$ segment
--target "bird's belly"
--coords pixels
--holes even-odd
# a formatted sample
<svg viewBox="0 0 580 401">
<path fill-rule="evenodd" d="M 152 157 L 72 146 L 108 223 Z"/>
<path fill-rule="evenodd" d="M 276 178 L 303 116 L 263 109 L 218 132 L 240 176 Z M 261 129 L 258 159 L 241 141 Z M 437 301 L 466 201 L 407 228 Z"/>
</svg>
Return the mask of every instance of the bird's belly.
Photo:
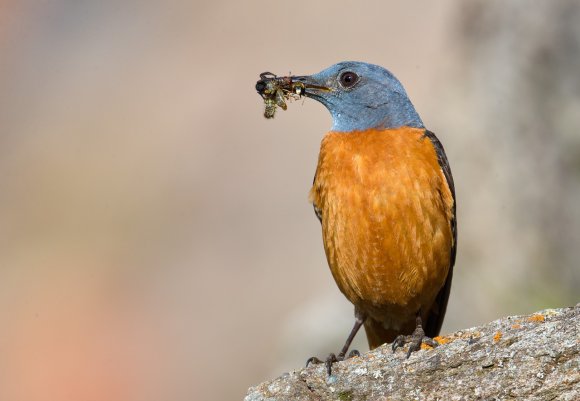
<svg viewBox="0 0 580 401">
<path fill-rule="evenodd" d="M 437 216 L 428 216 L 426 222 L 416 216 L 415 211 L 400 204 L 383 205 L 384 210 L 376 211 L 369 216 L 364 213 L 364 208 L 356 210 L 358 205 L 351 200 L 343 199 L 353 205 L 346 210 L 337 208 L 327 215 L 329 223 L 323 226 L 323 237 L 326 254 L 333 275 L 340 289 L 352 303 L 360 307 L 377 320 L 384 320 L 388 317 L 394 318 L 398 315 L 413 316 L 421 307 L 428 308 L 444 284 L 448 269 L 451 243 L 449 237 L 444 234 L 445 221 L 438 221 Z M 365 196 L 360 196 L 359 201 L 365 201 Z M 365 203 L 373 201 L 367 198 Z"/>
<path fill-rule="evenodd" d="M 322 228 L 325 251 L 330 268 L 339 288 L 352 303 L 377 321 L 406 321 L 420 309 L 429 308 L 444 283 L 448 273 L 452 240 L 449 217 L 440 188 L 444 180 L 431 144 L 427 141 L 420 141 L 420 134 L 400 138 L 400 134 L 375 132 L 362 134 L 360 138 L 340 136 L 329 138 L 330 134 L 324 140 L 311 198 L 322 214 Z"/>
</svg>

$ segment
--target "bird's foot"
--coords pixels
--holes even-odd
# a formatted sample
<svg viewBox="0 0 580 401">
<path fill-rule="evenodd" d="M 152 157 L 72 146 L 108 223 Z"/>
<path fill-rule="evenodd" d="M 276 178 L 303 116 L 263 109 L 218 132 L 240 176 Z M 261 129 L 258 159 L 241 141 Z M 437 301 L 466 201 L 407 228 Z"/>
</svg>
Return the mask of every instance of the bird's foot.
<svg viewBox="0 0 580 401">
<path fill-rule="evenodd" d="M 360 356 L 360 352 L 356 350 L 352 350 L 346 357 L 343 353 L 339 353 L 338 356 L 332 353 L 327 357 L 325 361 L 323 361 L 316 357 L 310 357 L 306 363 L 306 367 L 312 364 L 316 364 L 325 363 L 327 371 L 329 377 L 332 372 L 332 364 L 336 362 L 342 361 L 356 356 Z"/>
<path fill-rule="evenodd" d="M 439 345 L 436 341 L 429 337 L 427 337 L 421 325 L 419 324 L 411 335 L 400 335 L 396 337 L 392 345 L 393 352 L 395 352 L 397 348 L 402 347 L 408 343 L 409 345 L 409 349 L 407 353 L 407 359 L 410 357 L 411 353 L 420 350 L 422 344 L 424 343 L 432 347 L 435 347 Z"/>
</svg>

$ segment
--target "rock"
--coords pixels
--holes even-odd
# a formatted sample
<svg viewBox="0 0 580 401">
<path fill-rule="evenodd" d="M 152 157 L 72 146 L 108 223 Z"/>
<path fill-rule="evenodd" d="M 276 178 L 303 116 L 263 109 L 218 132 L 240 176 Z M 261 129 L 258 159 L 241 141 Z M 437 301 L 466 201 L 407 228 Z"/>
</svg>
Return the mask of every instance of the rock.
<svg viewBox="0 0 580 401">
<path fill-rule="evenodd" d="M 362 355 L 333 365 L 332 376 L 328 377 L 324 365 L 318 365 L 293 371 L 273 380 L 249 389 L 245 401 L 328 400 L 348 401 L 369 400 L 493 400 L 516 399 L 537 401 L 544 400 L 580 400 L 580 305 L 574 307 L 544 310 L 527 316 L 513 316 L 500 319 L 482 326 L 460 331 L 447 336 L 437 338 L 441 345 L 434 349 L 423 349 L 405 359 L 405 350 L 399 350 L 393 354 L 388 344 Z"/>
</svg>

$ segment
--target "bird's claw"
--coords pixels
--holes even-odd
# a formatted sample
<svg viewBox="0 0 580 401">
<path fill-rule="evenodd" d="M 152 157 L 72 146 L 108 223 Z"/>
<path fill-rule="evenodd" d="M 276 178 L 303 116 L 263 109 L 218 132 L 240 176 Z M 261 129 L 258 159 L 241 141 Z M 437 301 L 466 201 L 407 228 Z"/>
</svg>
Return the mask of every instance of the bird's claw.
<svg viewBox="0 0 580 401">
<path fill-rule="evenodd" d="M 392 345 L 393 352 L 395 352 L 397 348 L 402 347 L 408 343 L 409 347 L 406 357 L 407 359 L 410 357 L 411 353 L 420 350 L 422 342 L 432 347 L 435 347 L 439 345 L 436 341 L 431 338 L 426 336 L 424 331 L 420 325 L 419 325 L 411 335 L 400 335 L 396 337 Z"/>
<path fill-rule="evenodd" d="M 350 352 L 348 355 L 347 359 L 349 359 L 356 356 L 356 357 L 360 357 L 360 352 L 357 350 L 355 349 L 351 351 Z"/>
<path fill-rule="evenodd" d="M 337 355 L 333 353 L 329 354 L 324 363 L 325 364 L 328 376 L 330 376 L 332 372 L 332 364 L 336 362 L 345 361 L 343 360 L 349 359 L 356 356 L 360 356 L 360 352 L 357 350 L 353 350 L 346 356 L 341 353 L 337 356 Z M 318 358 L 313 356 L 308 359 L 306 363 L 306 368 L 311 364 L 319 364 L 324 362 Z"/>
<path fill-rule="evenodd" d="M 314 356 L 313 356 L 309 358 L 308 359 L 306 362 L 306 367 L 307 367 L 311 364 L 319 364 L 323 362 L 318 358 Z"/>
</svg>

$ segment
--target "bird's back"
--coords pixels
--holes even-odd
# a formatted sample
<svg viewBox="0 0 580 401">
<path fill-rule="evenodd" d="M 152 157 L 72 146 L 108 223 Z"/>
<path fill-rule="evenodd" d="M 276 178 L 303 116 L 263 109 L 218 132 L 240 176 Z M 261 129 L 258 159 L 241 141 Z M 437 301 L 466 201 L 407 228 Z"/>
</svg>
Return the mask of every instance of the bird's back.
<svg viewBox="0 0 580 401">
<path fill-rule="evenodd" d="M 404 127 L 394 129 L 328 133 L 323 139 L 314 183 L 310 197 L 321 218 L 325 251 L 330 268 L 339 288 L 351 302 L 368 316 L 365 327 L 371 348 L 393 339 L 395 335 L 413 331 L 416 311 L 422 310 L 424 322 L 428 320 L 437 299 L 447 281 L 453 258 L 454 235 L 451 223 L 454 219 L 454 196 L 439 161 L 436 148 L 424 129 Z"/>
</svg>

